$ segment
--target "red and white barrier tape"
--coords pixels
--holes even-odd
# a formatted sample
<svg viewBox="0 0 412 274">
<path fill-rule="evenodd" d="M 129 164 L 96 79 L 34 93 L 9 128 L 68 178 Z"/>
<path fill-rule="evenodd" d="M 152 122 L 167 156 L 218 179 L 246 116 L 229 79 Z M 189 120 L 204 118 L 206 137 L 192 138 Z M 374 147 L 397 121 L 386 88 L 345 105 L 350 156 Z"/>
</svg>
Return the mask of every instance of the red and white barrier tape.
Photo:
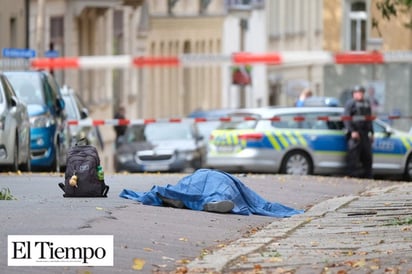
<svg viewBox="0 0 412 274">
<path fill-rule="evenodd" d="M 226 63 L 235 65 L 256 64 L 279 65 L 297 65 L 305 63 L 312 64 L 372 64 L 397 63 L 412 63 L 412 51 L 380 52 L 347 52 L 335 53 L 323 51 L 284 51 L 286 52 L 262 53 L 245 53 L 243 52 L 231 54 L 184 54 L 177 56 L 157 56 L 147 57 L 145 56 L 135 57 L 128 55 L 106 56 L 92 56 L 70 57 L 46 58 L 36 58 L 30 60 L 30 66 L 35 69 L 75 69 L 118 68 L 170 66 L 200 66 Z"/>
<path fill-rule="evenodd" d="M 145 124 L 156 123 L 172 123 L 191 122 L 200 123 L 212 121 L 231 122 L 235 122 L 259 120 L 269 120 L 273 122 L 292 121 L 300 122 L 317 120 L 320 121 L 371 121 L 376 119 L 376 116 L 322 116 L 307 118 L 303 116 L 287 117 L 283 117 L 275 116 L 271 118 L 258 118 L 250 116 L 243 116 L 241 117 L 232 117 L 210 118 L 175 118 L 153 119 L 116 119 L 94 120 L 69 120 L 68 125 L 94 126 L 107 125 L 116 126 L 120 125 L 121 126 Z M 412 116 L 387 116 L 378 118 L 390 120 L 403 119 L 412 119 Z"/>
</svg>

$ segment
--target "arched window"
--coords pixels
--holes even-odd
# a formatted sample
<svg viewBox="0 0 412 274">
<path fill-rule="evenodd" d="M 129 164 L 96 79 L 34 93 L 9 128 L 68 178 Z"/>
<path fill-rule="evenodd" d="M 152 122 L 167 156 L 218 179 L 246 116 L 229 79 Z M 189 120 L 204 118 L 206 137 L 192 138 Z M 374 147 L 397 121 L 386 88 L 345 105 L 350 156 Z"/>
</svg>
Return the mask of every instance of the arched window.
<svg viewBox="0 0 412 274">
<path fill-rule="evenodd" d="M 366 50 L 367 32 L 367 17 L 368 19 L 367 7 L 365 1 L 351 1 L 349 4 L 348 25 L 348 35 L 345 37 L 348 39 L 347 44 L 349 50 L 354 51 L 362 51 Z"/>
</svg>

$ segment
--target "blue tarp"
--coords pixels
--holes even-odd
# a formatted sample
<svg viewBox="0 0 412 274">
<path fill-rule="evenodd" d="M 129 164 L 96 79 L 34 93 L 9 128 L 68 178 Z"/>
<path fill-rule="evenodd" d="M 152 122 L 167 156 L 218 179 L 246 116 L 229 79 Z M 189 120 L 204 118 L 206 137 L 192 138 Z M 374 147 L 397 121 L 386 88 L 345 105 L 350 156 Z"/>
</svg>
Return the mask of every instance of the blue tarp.
<svg viewBox="0 0 412 274">
<path fill-rule="evenodd" d="M 279 217 L 289 217 L 293 215 L 303 213 L 303 210 L 297 210 L 278 203 L 268 202 L 245 185 L 237 178 L 226 172 L 208 169 L 200 169 L 193 173 L 183 178 L 175 185 L 168 184 L 166 187 L 158 186 L 153 186 L 149 192 L 136 192 L 125 189 L 120 193 L 120 197 L 134 200 L 146 205 L 160 206 L 164 204 L 157 194 L 167 198 L 182 201 L 187 209 L 198 210 L 202 210 L 205 204 L 211 202 L 217 202 L 225 200 L 231 200 L 235 205 L 232 211 L 233 214 L 248 215 L 253 214 L 266 216 Z"/>
</svg>

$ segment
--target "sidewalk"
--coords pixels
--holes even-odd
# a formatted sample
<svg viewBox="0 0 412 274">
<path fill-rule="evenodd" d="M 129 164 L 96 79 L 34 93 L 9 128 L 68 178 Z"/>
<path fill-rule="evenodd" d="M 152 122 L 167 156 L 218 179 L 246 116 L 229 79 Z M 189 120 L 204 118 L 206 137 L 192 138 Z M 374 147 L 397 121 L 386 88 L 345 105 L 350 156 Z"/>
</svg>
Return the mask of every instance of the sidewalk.
<svg viewBox="0 0 412 274">
<path fill-rule="evenodd" d="M 188 273 L 323 273 L 403 273 L 412 274 L 412 183 L 400 183 L 384 188 L 378 188 L 365 192 L 358 196 L 348 196 L 335 198 L 318 204 L 305 213 L 286 219 L 277 220 L 248 238 L 242 238 L 211 254 L 195 260 L 188 265 Z"/>
</svg>

